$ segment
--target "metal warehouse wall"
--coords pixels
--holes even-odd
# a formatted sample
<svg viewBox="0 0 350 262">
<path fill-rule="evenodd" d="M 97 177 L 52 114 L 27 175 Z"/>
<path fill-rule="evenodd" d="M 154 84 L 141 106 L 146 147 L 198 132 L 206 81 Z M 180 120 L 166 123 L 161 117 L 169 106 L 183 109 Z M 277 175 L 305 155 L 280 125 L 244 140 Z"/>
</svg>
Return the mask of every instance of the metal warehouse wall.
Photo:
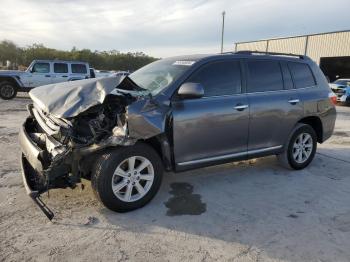
<svg viewBox="0 0 350 262">
<path fill-rule="evenodd" d="M 311 57 L 315 62 L 320 63 L 320 57 L 350 56 L 350 31 L 341 31 L 337 32 L 334 32 L 310 35 L 281 38 L 270 39 L 247 42 L 235 43 L 235 51 L 246 50 L 280 52 L 298 54 L 305 54 Z"/>
</svg>

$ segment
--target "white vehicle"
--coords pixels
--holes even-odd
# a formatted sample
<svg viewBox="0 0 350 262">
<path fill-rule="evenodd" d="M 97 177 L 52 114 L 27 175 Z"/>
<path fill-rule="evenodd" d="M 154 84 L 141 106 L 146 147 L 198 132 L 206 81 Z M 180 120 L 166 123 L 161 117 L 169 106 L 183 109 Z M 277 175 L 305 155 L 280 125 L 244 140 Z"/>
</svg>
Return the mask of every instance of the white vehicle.
<svg viewBox="0 0 350 262">
<path fill-rule="evenodd" d="M 104 77 L 108 77 L 112 76 L 114 72 L 113 71 L 103 70 L 96 70 L 95 68 L 94 73 L 95 71 L 95 77 L 98 78 Z"/>
<path fill-rule="evenodd" d="M 14 70 L 8 71 L 4 70 L 0 70 L 0 97 L 7 100 L 15 97 L 18 91 L 27 92 L 31 89 L 39 86 L 63 82 L 85 79 L 90 77 L 89 64 L 84 62 L 74 61 L 48 60 L 34 60 L 27 69 L 26 71 L 18 71 Z"/>
<path fill-rule="evenodd" d="M 116 77 L 120 76 L 126 76 L 130 75 L 130 73 L 126 71 L 118 71 L 114 73 L 111 75 Z"/>
<path fill-rule="evenodd" d="M 329 84 L 332 90 L 335 94 L 338 102 L 346 103 L 346 104 L 350 105 L 350 79 L 338 79 L 332 83 Z"/>
</svg>

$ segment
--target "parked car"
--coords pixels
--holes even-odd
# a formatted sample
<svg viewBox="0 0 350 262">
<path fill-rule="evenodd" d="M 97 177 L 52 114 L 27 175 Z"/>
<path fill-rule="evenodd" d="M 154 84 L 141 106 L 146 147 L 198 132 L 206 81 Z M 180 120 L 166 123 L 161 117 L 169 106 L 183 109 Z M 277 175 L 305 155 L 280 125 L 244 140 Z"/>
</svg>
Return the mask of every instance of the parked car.
<svg viewBox="0 0 350 262">
<path fill-rule="evenodd" d="M 350 104 L 350 79 L 337 79 L 337 80 L 330 84 L 330 86 L 333 92 L 336 94 L 338 103 L 339 102 L 342 102 L 348 104 Z"/>
<path fill-rule="evenodd" d="M 107 77 L 109 77 L 113 75 L 114 73 L 114 71 L 102 70 L 96 70 L 95 68 L 95 74 L 96 78 Z"/>
<path fill-rule="evenodd" d="M 18 91 L 25 92 L 29 92 L 32 88 L 44 85 L 69 81 L 79 80 L 89 78 L 90 75 L 88 63 L 76 61 L 47 60 L 34 60 L 27 69 L 26 71 L 18 71 L 14 70 L 10 71 L 0 70 L 0 97 L 7 100 L 15 97 Z"/>
<path fill-rule="evenodd" d="M 95 69 L 93 68 L 89 68 L 90 74 L 90 78 L 96 78 Z"/>
<path fill-rule="evenodd" d="M 30 116 L 26 119 L 18 135 L 22 153 L 21 162 L 25 187 L 32 198 L 51 220 L 53 214 L 40 200 L 40 194 L 54 188 L 75 187 L 83 178 L 90 179 L 96 196 L 107 208 L 119 212 L 131 211 L 147 204 L 156 195 L 161 183 L 164 169 L 176 172 L 239 160 L 275 155 L 284 166 L 297 170 L 307 167 L 314 158 L 318 142 L 322 143 L 332 135 L 336 117 L 336 112 L 331 91 L 325 77 L 317 65 L 309 57 L 278 54 L 262 54 L 254 52 L 239 52 L 227 54 L 183 56 L 158 60 L 125 77 L 92 79 L 52 86 L 44 86 L 33 89 L 29 94 L 33 102 L 28 108 Z"/>
<path fill-rule="evenodd" d="M 130 73 L 126 71 L 118 71 L 114 73 L 111 75 L 116 77 L 120 76 L 124 76 L 123 77 L 130 75 Z"/>
</svg>

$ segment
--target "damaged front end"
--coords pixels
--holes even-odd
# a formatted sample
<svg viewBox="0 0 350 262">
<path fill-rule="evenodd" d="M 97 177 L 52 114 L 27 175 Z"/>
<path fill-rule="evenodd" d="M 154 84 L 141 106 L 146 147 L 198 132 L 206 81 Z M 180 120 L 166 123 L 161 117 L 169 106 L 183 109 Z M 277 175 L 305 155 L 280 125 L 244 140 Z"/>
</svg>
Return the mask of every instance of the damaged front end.
<svg viewBox="0 0 350 262">
<path fill-rule="evenodd" d="M 114 86 L 112 90 L 110 85 L 115 83 L 110 81 L 107 86 L 101 85 L 105 96 L 99 98 L 99 102 L 93 101 L 89 95 L 89 103 L 81 96 L 75 92 L 69 92 L 75 96 L 65 95 L 61 102 L 65 106 L 56 106 L 50 109 L 50 104 L 46 105 L 40 104 L 43 100 L 39 100 L 32 93 L 31 97 L 35 104 L 28 105 L 29 116 L 21 127 L 19 134 L 19 140 L 22 152 L 21 162 L 24 182 L 27 192 L 50 220 L 53 218 L 53 214 L 40 199 L 41 194 L 55 188 L 73 188 L 81 182 L 81 178 L 89 178 L 94 161 L 101 150 L 112 147 L 133 145 L 140 139 L 146 139 L 163 132 L 165 119 L 165 110 L 151 102 L 149 97 L 144 95 L 130 94 L 130 92 L 119 90 Z M 100 83 L 101 80 L 92 80 L 85 83 L 89 84 L 72 83 L 70 87 L 76 87 L 85 92 L 91 87 L 91 82 Z M 71 101 L 81 111 L 77 113 L 67 101 Z M 80 98 L 80 102 L 76 99 L 77 94 Z M 59 109 L 63 114 L 57 114 Z M 56 105 L 59 99 L 55 98 Z M 69 115 L 63 113 L 70 111 Z"/>
</svg>

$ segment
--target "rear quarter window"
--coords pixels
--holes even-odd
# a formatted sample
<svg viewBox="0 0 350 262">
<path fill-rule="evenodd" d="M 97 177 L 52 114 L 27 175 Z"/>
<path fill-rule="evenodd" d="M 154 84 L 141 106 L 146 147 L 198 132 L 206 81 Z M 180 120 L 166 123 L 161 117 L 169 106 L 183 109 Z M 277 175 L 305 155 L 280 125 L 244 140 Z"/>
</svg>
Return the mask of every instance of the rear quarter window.
<svg viewBox="0 0 350 262">
<path fill-rule="evenodd" d="M 82 74 L 86 74 L 87 73 L 87 69 L 85 65 L 86 64 L 71 64 L 71 69 L 72 73 Z"/>
<path fill-rule="evenodd" d="M 316 85 L 316 82 L 313 74 L 309 66 L 308 65 L 303 63 L 290 62 L 289 61 L 288 66 L 291 72 L 294 82 L 295 87 L 298 88 L 302 88 L 311 87 Z"/>
</svg>

